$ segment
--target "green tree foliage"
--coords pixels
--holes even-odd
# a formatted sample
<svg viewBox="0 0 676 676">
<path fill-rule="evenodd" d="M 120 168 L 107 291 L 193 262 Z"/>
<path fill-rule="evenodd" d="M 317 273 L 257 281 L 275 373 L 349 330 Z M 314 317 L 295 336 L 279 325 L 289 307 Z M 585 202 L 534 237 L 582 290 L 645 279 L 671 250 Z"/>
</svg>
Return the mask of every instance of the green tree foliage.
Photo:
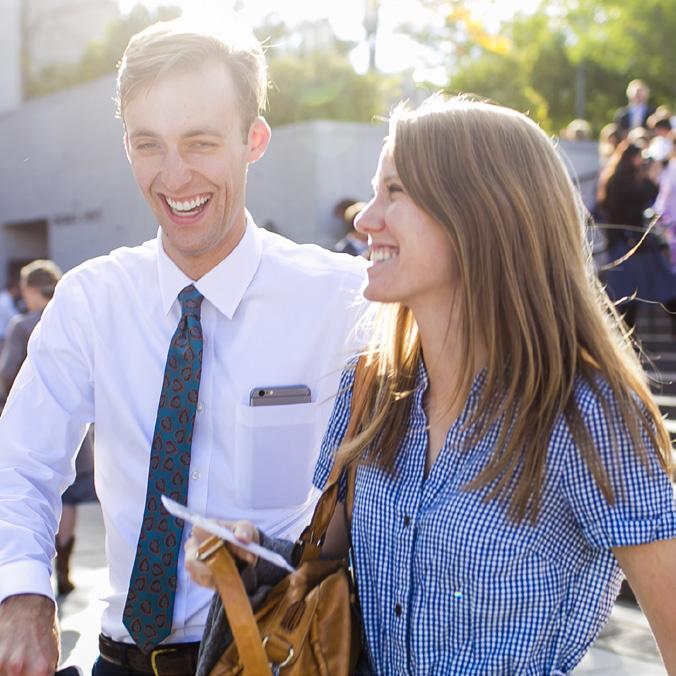
<svg viewBox="0 0 676 676">
<path fill-rule="evenodd" d="M 377 73 L 358 74 L 349 60 L 349 53 L 355 47 L 355 43 L 338 39 L 325 21 L 322 25 L 304 24 L 290 29 L 277 15 L 270 15 L 254 31 L 266 48 L 270 86 L 267 119 L 274 126 L 316 119 L 326 119 L 371 122 L 374 117 L 386 114 L 394 101 L 401 96 L 401 78 Z M 317 45 L 306 38 L 316 32 L 324 36 Z"/>
<path fill-rule="evenodd" d="M 114 72 L 122 54 L 131 36 L 157 21 L 171 19 L 180 15 L 180 9 L 176 7 L 160 7 L 151 12 L 143 5 L 137 4 L 127 16 L 121 17 L 110 23 L 103 37 L 90 43 L 78 63 L 73 65 L 54 65 L 44 69 L 39 74 L 31 76 L 27 84 L 27 94 L 29 98 L 48 94 Z"/>
<path fill-rule="evenodd" d="M 438 24 L 424 35 L 425 42 L 433 50 L 439 41 L 447 41 L 460 35 L 462 39 L 445 61 L 449 79 L 447 88 L 451 91 L 468 91 L 529 113 L 548 131 L 557 131 L 577 116 L 577 79 L 583 68 L 585 80 L 585 116 L 597 130 L 613 118 L 615 110 L 626 102 L 624 93 L 628 80 L 635 78 L 645 79 L 651 87 L 653 103 L 673 104 L 676 97 L 676 3 L 672 0 L 543 0 L 532 15 L 517 15 L 501 27 L 500 35 L 509 45 L 508 49 L 491 49 L 489 42 L 475 39 L 458 24 L 458 17 L 472 21 L 470 0 L 420 0 L 427 7 L 445 8 L 454 21 L 447 21 L 446 31 L 440 33 Z"/>
<path fill-rule="evenodd" d="M 391 105 L 401 94 L 399 79 L 377 73 L 358 74 L 345 56 L 329 50 L 315 52 L 303 57 L 292 55 L 269 57 L 269 75 L 271 83 L 269 111 L 266 116 L 272 126 L 314 119 L 327 119 L 370 122 L 377 116 L 386 114 Z"/>
<path fill-rule="evenodd" d="M 331 31 L 328 22 L 321 26 L 306 24 L 290 28 L 277 15 L 273 14 L 265 18 L 254 31 L 266 49 L 270 84 L 268 119 L 273 126 L 319 118 L 370 122 L 375 116 L 384 115 L 401 94 L 401 78 L 377 73 L 357 74 L 348 58 L 356 43 L 338 39 Z M 73 66 L 54 67 L 45 70 L 30 82 L 29 92 L 31 96 L 41 96 L 113 72 L 131 36 L 157 20 L 167 20 L 180 15 L 180 9 L 173 7 L 160 7 L 153 13 L 139 3 L 128 16 L 119 18 L 110 25 L 102 39 L 90 43 L 80 62 Z M 323 36 L 317 45 L 306 37 L 315 34 Z"/>
</svg>

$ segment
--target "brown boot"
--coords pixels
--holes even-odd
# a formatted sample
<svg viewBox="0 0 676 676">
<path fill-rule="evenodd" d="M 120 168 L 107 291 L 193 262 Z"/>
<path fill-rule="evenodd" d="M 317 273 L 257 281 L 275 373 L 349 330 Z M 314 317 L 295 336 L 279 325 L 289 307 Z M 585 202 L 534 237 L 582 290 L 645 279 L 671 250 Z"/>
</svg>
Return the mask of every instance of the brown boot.
<svg viewBox="0 0 676 676">
<path fill-rule="evenodd" d="M 74 585 L 69 578 L 69 562 L 74 543 L 74 537 L 71 537 L 67 543 L 63 545 L 59 545 L 58 538 L 56 542 L 56 560 L 57 590 L 59 595 L 65 595 L 74 590 Z"/>
</svg>

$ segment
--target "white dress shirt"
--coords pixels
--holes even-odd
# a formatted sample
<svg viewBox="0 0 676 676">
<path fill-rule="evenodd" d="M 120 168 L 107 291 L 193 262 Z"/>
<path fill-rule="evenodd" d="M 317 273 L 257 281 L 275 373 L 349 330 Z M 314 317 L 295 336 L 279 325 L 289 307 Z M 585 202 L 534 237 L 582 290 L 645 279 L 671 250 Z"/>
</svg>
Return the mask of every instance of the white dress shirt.
<svg viewBox="0 0 676 676">
<path fill-rule="evenodd" d="M 62 492 L 74 479 L 75 454 L 90 422 L 96 422 L 95 479 L 105 524 L 110 587 L 101 630 L 115 640 L 132 642 L 121 620 L 144 509 L 150 450 L 168 346 L 181 315 L 177 294 L 192 281 L 166 256 L 159 237 L 136 248 L 124 248 L 84 263 L 64 276 L 30 341 L 27 359 L 16 380 L 0 421 L 0 600 L 17 592 L 51 595 L 50 572 Z M 365 275 L 365 261 L 310 245 L 299 245 L 256 227 L 249 217 L 244 237 L 231 255 L 194 284 L 204 297 L 201 314 L 204 338 L 202 373 L 192 447 L 188 507 L 218 518 L 251 520 L 271 535 L 295 538 L 309 519 L 318 492 L 311 486 L 314 466 L 344 362 L 357 348 L 354 327 L 364 308 L 361 286 Z M 185 570 L 181 548 L 172 635 L 165 642 L 199 641 L 212 592 L 192 584 Z M 251 388 L 299 384 L 311 387 L 311 404 L 250 407 Z"/>
</svg>

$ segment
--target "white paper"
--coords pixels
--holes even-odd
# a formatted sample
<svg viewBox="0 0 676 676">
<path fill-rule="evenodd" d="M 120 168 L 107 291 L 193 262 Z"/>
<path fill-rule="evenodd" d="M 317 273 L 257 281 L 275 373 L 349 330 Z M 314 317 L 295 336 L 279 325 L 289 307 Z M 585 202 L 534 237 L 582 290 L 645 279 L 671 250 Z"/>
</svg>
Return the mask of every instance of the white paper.
<svg viewBox="0 0 676 676">
<path fill-rule="evenodd" d="M 164 506 L 171 514 L 195 525 L 210 533 L 219 537 L 234 545 L 255 555 L 289 572 L 295 571 L 281 555 L 256 543 L 245 544 L 238 540 L 231 530 L 220 524 L 215 520 L 190 511 L 186 507 L 162 494 L 161 499 Z"/>
</svg>

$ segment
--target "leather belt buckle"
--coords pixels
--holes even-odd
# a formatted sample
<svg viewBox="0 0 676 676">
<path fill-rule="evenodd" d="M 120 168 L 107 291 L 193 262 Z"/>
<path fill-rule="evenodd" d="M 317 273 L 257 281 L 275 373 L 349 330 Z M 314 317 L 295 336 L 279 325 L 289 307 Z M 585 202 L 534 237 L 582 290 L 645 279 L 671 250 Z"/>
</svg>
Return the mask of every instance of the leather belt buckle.
<svg viewBox="0 0 676 676">
<path fill-rule="evenodd" d="M 157 648 L 152 650 L 150 654 L 150 663 L 153 675 L 156 676 L 162 676 L 160 669 L 160 665 L 158 665 L 157 658 L 165 654 L 178 652 L 177 648 L 166 647 L 168 648 Z"/>
</svg>

